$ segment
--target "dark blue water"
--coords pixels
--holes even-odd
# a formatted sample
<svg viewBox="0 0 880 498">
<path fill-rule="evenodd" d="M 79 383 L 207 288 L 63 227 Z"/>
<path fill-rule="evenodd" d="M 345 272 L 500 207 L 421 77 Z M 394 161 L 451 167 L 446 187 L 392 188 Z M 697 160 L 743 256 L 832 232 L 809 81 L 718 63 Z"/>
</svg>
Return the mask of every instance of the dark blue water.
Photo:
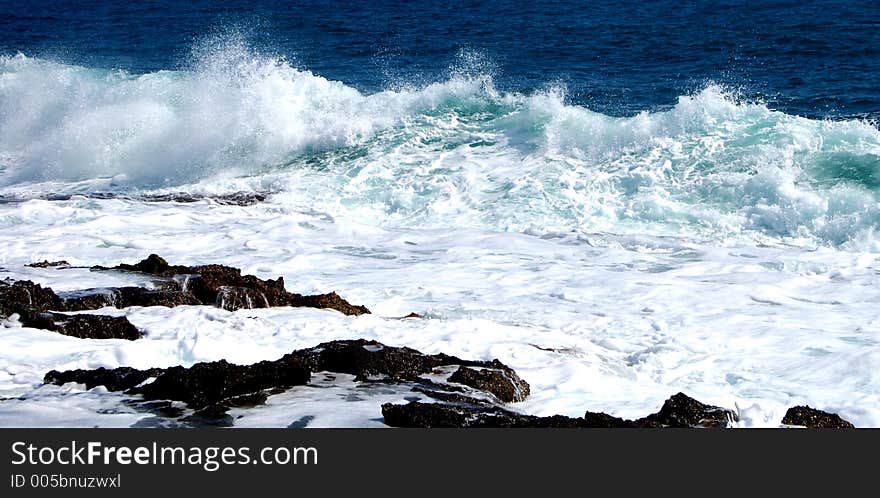
<svg viewBox="0 0 880 498">
<path fill-rule="evenodd" d="M 230 32 L 245 36 L 253 47 L 265 53 L 287 58 L 301 68 L 370 92 L 400 85 L 443 80 L 460 61 L 462 51 L 473 55 L 470 70 L 491 71 L 499 89 L 529 92 L 550 85 L 565 84 L 569 101 L 607 114 L 624 115 L 670 107 L 678 97 L 715 83 L 789 113 L 812 117 L 880 117 L 880 3 L 860 1 L 671 2 L 610 1 L 599 5 L 576 1 L 521 2 L 504 0 L 443 2 L 427 1 L 354 2 L 240 0 L 220 2 L 142 1 L 133 6 L 123 2 L 61 1 L 0 2 L 0 53 L 52 59 L 92 67 L 124 69 L 136 73 L 187 67 L 192 47 L 207 37 Z"/>
</svg>

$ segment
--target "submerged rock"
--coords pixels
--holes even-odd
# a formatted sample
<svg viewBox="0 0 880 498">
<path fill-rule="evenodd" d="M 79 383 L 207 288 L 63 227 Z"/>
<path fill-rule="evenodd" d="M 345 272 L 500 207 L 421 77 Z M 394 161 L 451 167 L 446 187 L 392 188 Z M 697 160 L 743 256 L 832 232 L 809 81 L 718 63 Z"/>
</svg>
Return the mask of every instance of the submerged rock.
<svg viewBox="0 0 880 498">
<path fill-rule="evenodd" d="M 854 428 L 853 424 L 841 418 L 839 415 L 812 408 L 808 406 L 796 406 L 789 409 L 781 422 L 786 425 L 801 426 L 809 428 L 828 429 L 845 429 Z"/>
<path fill-rule="evenodd" d="M 447 379 L 451 382 L 460 383 L 483 391 L 490 392 L 503 402 L 514 402 L 523 401 L 530 393 L 530 385 L 521 379 L 514 371 L 497 360 L 493 360 L 490 367 L 477 370 L 463 366 Z"/>
</svg>

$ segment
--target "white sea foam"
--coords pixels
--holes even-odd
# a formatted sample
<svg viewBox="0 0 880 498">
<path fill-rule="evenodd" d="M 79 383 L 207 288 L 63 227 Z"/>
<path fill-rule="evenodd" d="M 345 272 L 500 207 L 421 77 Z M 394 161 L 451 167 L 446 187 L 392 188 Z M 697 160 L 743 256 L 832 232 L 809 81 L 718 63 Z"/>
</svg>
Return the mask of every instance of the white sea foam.
<svg viewBox="0 0 880 498">
<path fill-rule="evenodd" d="M 599 410 L 630 418 L 652 412 L 670 395 L 681 390 L 703 401 L 742 409 L 743 425 L 776 426 L 788 406 L 805 404 L 836 412 L 860 426 L 880 426 L 880 382 L 876 367 L 880 358 L 880 325 L 877 316 L 878 255 L 827 248 L 811 250 L 740 245 L 718 246 L 682 238 L 607 234 L 543 236 L 468 229 L 383 228 L 295 210 L 273 202 L 251 207 L 223 206 L 204 201 L 192 204 L 145 204 L 131 201 L 75 199 L 61 202 L 34 201 L 0 206 L 0 218 L 15 221 L 4 228 L 3 276 L 32 280 L 64 290 L 93 286 L 144 283 L 132 276 L 22 267 L 32 260 L 65 258 L 75 266 L 135 261 L 154 251 L 181 265 L 221 261 L 262 277 L 284 276 L 290 290 L 305 293 L 337 291 L 349 301 L 370 306 L 377 314 L 350 318 L 328 310 L 300 309 L 225 310 L 201 307 L 105 309 L 102 313 L 123 314 L 148 335 L 140 341 L 82 340 L 24 328 L 9 320 L 0 330 L 0 393 L 24 399 L 0 403 L 4 424 L 79 425 L 84 415 L 66 419 L 57 415 L 58 392 L 38 387 L 44 373 L 52 369 L 166 366 L 221 359 L 244 364 L 278 357 L 291 350 L 334 339 L 360 337 L 468 358 L 499 359 L 515 368 L 532 386 L 532 395 L 513 409 L 544 415 Z M 359 398 L 350 417 L 339 419 L 333 400 L 354 388 L 342 378 L 334 391 L 290 393 L 245 417 L 246 425 L 286 425 L 311 415 L 315 424 L 375 425 L 380 402 L 406 399 L 403 391 Z M 95 410 L 94 424 L 136 423 L 145 413 L 110 419 L 98 413 L 104 405 L 91 395 L 76 398 L 77 410 Z M 387 319 L 413 311 L 427 315 L 426 321 Z M 288 410 L 299 399 L 307 408 Z"/>
<path fill-rule="evenodd" d="M 0 402 L 0 421 L 7 425 L 132 425 L 151 415 L 134 411 L 116 394 L 38 387 L 47 370 L 127 365 L 142 368 L 220 359 L 247 364 L 332 339 L 360 337 L 478 359 L 500 358 L 532 384 L 532 396 L 513 408 L 529 413 L 578 415 L 589 409 L 633 418 L 656 410 L 667 396 L 681 390 L 703 401 L 739 409 L 743 426 L 778 425 L 787 406 L 806 404 L 836 412 L 860 426 L 880 426 L 880 322 L 877 315 L 880 130 L 861 121 L 816 121 L 742 102 L 714 85 L 680 100 L 671 109 L 615 118 L 566 103 L 564 92 L 554 89 L 529 95 L 497 92 L 490 77 L 465 70 L 447 81 L 368 95 L 234 44 L 204 49 L 190 69 L 140 75 L 89 69 L 21 56 L 0 58 L 0 196 L 24 200 L 0 204 L 0 275 L 37 281 L 61 290 L 148 282 L 131 276 L 23 267 L 31 261 L 65 259 L 75 265 L 108 265 L 157 253 L 178 264 L 224 263 L 263 277 L 284 276 L 290 291 L 305 293 L 337 291 L 351 302 L 369 306 L 377 315 L 354 318 L 312 309 L 220 310 L 197 307 L 109 309 L 100 312 L 124 314 L 148 335 L 141 341 L 88 341 L 22 328 L 12 319 L 0 327 L 0 395 L 23 398 Z M 338 418 L 333 400 L 358 388 L 342 377 L 325 391 L 295 390 L 242 417 L 242 425 L 377 425 L 378 403 L 410 396 L 404 391 L 381 392 L 355 402 L 349 416 Z M 246 190 L 273 191 L 267 202 L 246 208 L 205 201 L 188 204 L 80 197 L 54 202 L 37 199 L 44 194 L 107 191 L 217 194 Z M 414 311 L 428 315 L 428 320 L 388 320 Z M 66 419 L 58 409 L 66 403 L 77 410 Z"/>
</svg>

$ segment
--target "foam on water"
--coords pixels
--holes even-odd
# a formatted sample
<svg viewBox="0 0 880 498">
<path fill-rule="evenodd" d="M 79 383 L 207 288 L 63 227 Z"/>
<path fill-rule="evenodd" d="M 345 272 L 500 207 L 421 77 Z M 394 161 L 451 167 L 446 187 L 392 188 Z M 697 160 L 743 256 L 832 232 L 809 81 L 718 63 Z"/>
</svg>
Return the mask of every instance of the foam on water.
<svg viewBox="0 0 880 498">
<path fill-rule="evenodd" d="M 359 337 L 477 359 L 500 358 L 532 384 L 532 396 L 513 408 L 530 413 L 579 415 L 589 409 L 633 418 L 656 410 L 665 398 L 679 390 L 716 405 L 737 407 L 745 426 L 776 425 L 789 405 L 806 404 L 834 411 L 861 426 L 880 426 L 880 315 L 877 311 L 880 130 L 863 121 L 819 121 L 781 113 L 712 85 L 680 99 L 672 108 L 616 118 L 567 103 L 563 89 L 551 88 L 529 95 L 498 91 L 491 77 L 464 64 L 447 81 L 368 94 L 257 53 L 234 41 L 197 48 L 191 68 L 140 75 L 90 69 L 22 56 L 0 58 L 0 195 L 21 201 L 0 203 L 0 276 L 35 280 L 58 290 L 144 283 L 133 276 L 23 267 L 32 261 L 65 259 L 75 265 L 109 265 L 157 253 L 178 264 L 224 263 L 262 277 L 284 276 L 290 291 L 306 293 L 337 291 L 351 302 L 368 305 L 377 315 L 346 317 L 327 310 L 281 309 L 227 311 L 195 307 L 100 310 L 125 315 L 148 335 L 141 341 L 85 341 L 23 328 L 13 319 L 0 326 L 0 394 L 23 398 L 0 403 L 4 424 L 138 424 L 146 415 L 125 407 L 121 396 L 37 386 L 46 370 L 126 365 L 143 368 L 221 359 L 249 364 L 328 340 Z M 360 388 L 344 378 L 326 391 L 295 390 L 242 417 L 243 425 L 286 425 L 312 419 L 316 425 L 377 425 L 378 403 L 407 396 L 393 389 L 358 401 L 349 418 L 334 417 L 334 400 Z M 204 201 L 187 204 L 79 197 L 53 202 L 37 199 L 42 195 L 106 190 L 212 194 L 248 190 L 273 192 L 266 203 L 244 207 Z M 77 418 L 63 419 L 58 410 L 68 395 Z M 428 320 L 389 320 L 413 311 L 428 315 Z M 304 403 L 291 420 L 290 404 Z M 106 403 L 120 405 L 108 417 Z"/>
<path fill-rule="evenodd" d="M 234 40 L 200 48 L 190 70 L 133 75 L 118 71 L 100 71 L 20 56 L 0 58 L 0 182 L 6 195 L 32 195 L 36 192 L 167 188 L 192 189 L 266 188 L 286 192 L 287 203 L 318 208 L 368 223 L 395 226 L 462 226 L 515 231 L 618 231 L 816 245 L 872 244 L 880 213 L 876 196 L 880 167 L 880 131 L 870 123 L 858 121 L 817 121 L 773 111 L 759 103 L 741 102 L 716 85 L 680 99 L 673 108 L 618 119 L 565 103 L 564 92 L 556 87 L 531 95 L 497 92 L 491 77 L 462 69 L 449 80 L 420 87 L 363 95 L 353 88 L 298 69 L 283 60 L 258 55 Z"/>
</svg>

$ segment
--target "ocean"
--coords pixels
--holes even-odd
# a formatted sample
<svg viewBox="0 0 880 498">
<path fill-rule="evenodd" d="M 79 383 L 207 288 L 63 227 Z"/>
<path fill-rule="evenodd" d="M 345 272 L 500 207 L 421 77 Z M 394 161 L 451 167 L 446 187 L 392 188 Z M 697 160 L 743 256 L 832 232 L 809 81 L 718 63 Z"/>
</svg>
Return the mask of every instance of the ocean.
<svg viewBox="0 0 880 498">
<path fill-rule="evenodd" d="M 176 264 L 226 264 L 262 278 L 284 277 L 288 291 L 313 294 L 333 291 L 374 313 L 357 317 L 308 308 L 224 309 L 197 306 L 105 308 L 100 313 L 125 317 L 147 336 L 137 341 L 78 339 L 22 326 L 11 317 L 0 328 L 0 425 L 129 426 L 167 423 L 132 405 L 130 395 L 41 383 L 48 370 L 126 366 L 152 368 L 219 360 L 250 364 L 333 339 L 362 338 L 480 360 L 501 359 L 531 385 L 531 396 L 510 408 L 526 414 L 581 416 L 586 409 L 632 418 L 653 412 L 676 391 L 738 412 L 740 427 L 776 427 L 788 407 L 803 404 L 833 412 L 861 427 L 880 427 L 880 198 L 880 6 L 865 1 L 736 1 L 703 2 L 364 2 L 272 1 L 0 2 L 0 279 L 33 280 L 58 292 L 147 283 L 135 275 L 88 271 L 89 266 L 137 262 L 153 252 Z M 287 426 L 300 419 L 312 427 L 382 427 L 380 403 L 403 401 L 411 393 L 393 389 L 364 389 L 353 377 L 343 375 L 270 397 L 264 406 L 236 411 L 235 426 Z M 253 205 L 232 205 L 216 200 L 240 192 L 266 197 Z M 186 194 L 197 202 L 144 202 L 145 196 Z M 33 268 L 26 263 L 65 260 L 77 269 Z M 426 318 L 396 320 L 413 311 Z"/>
</svg>

